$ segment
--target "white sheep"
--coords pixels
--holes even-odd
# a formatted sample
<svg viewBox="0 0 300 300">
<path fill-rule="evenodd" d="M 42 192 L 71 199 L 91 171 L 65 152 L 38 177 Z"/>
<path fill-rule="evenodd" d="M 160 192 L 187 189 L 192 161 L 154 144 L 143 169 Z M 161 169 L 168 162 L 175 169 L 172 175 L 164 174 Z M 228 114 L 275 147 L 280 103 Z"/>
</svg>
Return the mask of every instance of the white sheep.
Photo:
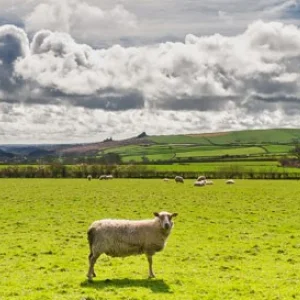
<svg viewBox="0 0 300 300">
<path fill-rule="evenodd" d="M 203 176 L 199 176 L 197 179 L 197 181 L 201 181 L 206 180 L 206 177 L 202 175 Z"/>
<path fill-rule="evenodd" d="M 162 212 L 158 213 L 154 213 L 155 218 L 150 220 L 130 220 L 106 219 L 93 222 L 87 231 L 90 250 L 89 259 L 89 269 L 87 275 L 89 280 L 96 276 L 94 269 L 95 264 L 100 255 L 104 253 L 107 255 L 114 257 L 123 257 L 144 254 L 147 256 L 149 267 L 149 278 L 155 277 L 152 267 L 152 256 L 157 252 L 163 250 L 164 246 L 173 226 L 172 218 L 178 215 L 176 213 Z"/>
<path fill-rule="evenodd" d="M 169 178 L 164 178 L 163 181 L 168 182 L 169 180 Z"/>
<path fill-rule="evenodd" d="M 236 182 L 232 179 L 228 179 L 226 182 L 226 184 L 233 184 Z"/>
<path fill-rule="evenodd" d="M 87 178 L 90 182 L 92 179 L 92 175 L 88 175 Z"/>
<path fill-rule="evenodd" d="M 181 176 L 176 176 L 175 178 L 175 182 L 178 183 L 184 183 L 184 178 Z"/>
<path fill-rule="evenodd" d="M 214 184 L 213 181 L 209 180 L 206 180 L 206 185 L 213 185 Z"/>
<path fill-rule="evenodd" d="M 206 185 L 206 181 L 204 180 L 200 180 L 202 181 L 196 181 L 194 182 L 194 186 L 201 187 Z"/>
<path fill-rule="evenodd" d="M 99 180 L 109 180 L 113 179 L 113 175 L 101 175 L 99 178 Z"/>
</svg>

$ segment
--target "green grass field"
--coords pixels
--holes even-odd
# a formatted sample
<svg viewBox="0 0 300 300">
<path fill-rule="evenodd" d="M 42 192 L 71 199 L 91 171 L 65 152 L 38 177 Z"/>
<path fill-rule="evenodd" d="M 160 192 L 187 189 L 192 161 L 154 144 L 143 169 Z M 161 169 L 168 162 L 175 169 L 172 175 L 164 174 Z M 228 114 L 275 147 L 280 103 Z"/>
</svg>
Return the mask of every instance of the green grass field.
<svg viewBox="0 0 300 300">
<path fill-rule="evenodd" d="M 226 168 L 243 168 L 243 170 L 253 170 L 258 172 L 275 171 L 282 172 L 283 168 L 278 166 L 278 162 L 274 161 L 240 161 L 232 162 L 218 162 L 200 163 L 182 164 L 162 165 L 156 164 L 158 165 L 144 165 L 147 167 L 159 171 L 164 171 L 187 172 L 197 172 L 202 173 L 216 171 Z M 292 168 L 285 168 L 293 172 L 300 172 L 300 169 Z"/>
<path fill-rule="evenodd" d="M 225 156 L 239 156 L 244 155 L 244 156 L 272 154 L 287 153 L 293 146 L 275 145 L 269 145 L 264 147 L 256 146 L 218 146 L 182 145 L 151 145 L 149 146 L 135 145 L 133 146 L 124 146 L 116 148 L 111 148 L 99 153 L 100 157 L 104 153 L 119 153 L 123 162 L 142 162 L 144 158 L 153 162 L 159 161 L 174 160 L 182 158 L 199 158 L 208 157 L 215 158 Z"/>
<path fill-rule="evenodd" d="M 198 144 L 205 145 L 216 144 L 220 145 L 225 144 L 258 144 L 262 143 L 266 144 L 271 143 L 271 144 L 278 143 L 291 143 L 295 141 L 300 139 L 300 129 L 268 129 L 266 130 L 249 130 L 211 133 L 203 134 L 182 135 L 158 136 L 150 136 L 149 139 L 157 143 L 168 144 L 168 143 L 179 144 Z"/>
<path fill-rule="evenodd" d="M 181 164 L 163 165 L 144 165 L 145 167 L 156 171 L 175 172 L 198 172 L 199 174 L 203 174 L 211 172 L 215 172 L 225 170 L 234 169 L 246 172 L 253 171 L 251 172 L 270 173 L 300 173 L 300 168 L 295 168 L 281 167 L 278 162 L 274 161 L 237 161 L 233 162 L 229 161 L 230 162 L 218 162 Z"/>
<path fill-rule="evenodd" d="M 300 139 L 300 129 L 271 129 L 269 130 L 252 130 L 212 133 L 203 134 L 185 135 L 155 136 L 146 137 L 150 144 L 130 145 L 110 148 L 98 152 L 99 156 L 110 152 L 117 153 L 121 156 L 123 163 L 150 161 L 150 162 L 165 161 L 174 161 L 190 159 L 202 159 L 206 157 L 214 158 L 226 156 L 235 159 L 239 156 L 253 156 L 262 158 L 268 156 L 281 156 L 290 155 L 296 144 Z"/>
<path fill-rule="evenodd" d="M 224 180 L 215 180 L 214 185 L 201 188 L 193 187 L 193 180 L 188 180 L 183 184 L 158 180 L 116 179 L 109 181 L 74 179 L 0 179 L 0 215 L 1 223 L 0 258 L 0 300 L 75 299 L 81 300 L 118 299 L 246 299 L 300 299 L 300 224 L 299 181 L 257 181 L 237 180 L 235 185 L 225 185 Z M 92 284 L 86 281 L 88 246 L 86 238 L 86 231 L 91 222 L 97 219 L 110 217 L 119 218 L 152 218 L 152 212 L 162 210 L 175 211 L 179 214 L 175 221 L 175 226 L 165 249 L 154 256 L 154 270 L 158 278 L 147 280 L 147 262 L 145 256 L 136 256 L 125 258 L 111 258 L 104 255 L 98 261 L 95 268 L 97 276 Z"/>
</svg>

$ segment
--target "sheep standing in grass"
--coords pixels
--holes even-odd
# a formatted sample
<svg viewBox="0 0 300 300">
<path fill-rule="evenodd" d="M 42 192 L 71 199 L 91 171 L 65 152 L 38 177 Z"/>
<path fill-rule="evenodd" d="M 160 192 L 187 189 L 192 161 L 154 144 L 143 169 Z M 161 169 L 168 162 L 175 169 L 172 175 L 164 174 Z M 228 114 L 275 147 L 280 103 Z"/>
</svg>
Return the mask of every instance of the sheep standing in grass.
<svg viewBox="0 0 300 300">
<path fill-rule="evenodd" d="M 197 181 L 205 181 L 206 179 L 206 177 L 202 175 L 203 176 L 199 176 L 197 179 Z"/>
<path fill-rule="evenodd" d="M 89 259 L 89 268 L 87 276 L 89 280 L 96 276 L 94 270 L 94 266 L 99 256 L 104 253 L 107 255 L 114 257 L 123 257 L 144 254 L 147 256 L 149 267 L 149 278 L 155 277 L 152 267 L 152 256 L 157 252 L 163 250 L 164 246 L 173 226 L 172 218 L 178 215 L 176 213 L 162 212 L 158 213 L 154 213 L 155 218 L 151 220 L 124 220 L 106 219 L 93 222 L 88 230 L 88 238 L 90 250 Z"/>
<path fill-rule="evenodd" d="M 92 175 L 88 175 L 87 177 L 88 181 L 91 181 L 92 179 Z"/>
<path fill-rule="evenodd" d="M 194 186 L 198 187 L 202 187 L 206 185 L 206 181 L 204 180 L 200 180 L 202 181 L 196 181 L 194 182 Z"/>
<path fill-rule="evenodd" d="M 228 179 L 226 182 L 226 184 L 233 184 L 236 182 L 232 179 Z"/>
<path fill-rule="evenodd" d="M 101 175 L 100 177 L 99 175 L 99 180 L 109 180 L 113 179 L 113 175 Z"/>
<path fill-rule="evenodd" d="M 176 176 L 175 178 L 175 182 L 178 183 L 184 183 L 184 180 L 182 176 Z"/>
</svg>

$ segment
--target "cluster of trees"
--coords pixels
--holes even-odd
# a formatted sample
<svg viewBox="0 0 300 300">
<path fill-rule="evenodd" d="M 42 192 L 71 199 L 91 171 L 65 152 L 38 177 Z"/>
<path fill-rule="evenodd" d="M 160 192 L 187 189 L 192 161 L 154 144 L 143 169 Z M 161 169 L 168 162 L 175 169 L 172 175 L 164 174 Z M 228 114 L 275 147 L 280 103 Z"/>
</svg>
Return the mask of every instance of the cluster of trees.
<svg viewBox="0 0 300 300">
<path fill-rule="evenodd" d="M 89 175 L 92 175 L 93 178 L 97 178 L 101 175 L 106 174 L 111 174 L 115 177 L 142 177 L 149 172 L 153 172 L 150 170 L 147 171 L 145 166 L 125 165 L 89 165 L 85 164 L 75 165 L 66 165 L 59 163 L 54 163 L 47 165 L 30 165 L 26 166 L 18 165 L 9 165 L 0 169 L 0 177 L 5 178 L 73 178 L 85 178 Z M 147 177 L 151 177 L 149 173 Z"/>
<path fill-rule="evenodd" d="M 81 163 L 92 164 L 122 164 L 121 156 L 117 153 L 110 152 L 112 153 L 106 153 L 100 156 L 93 155 L 85 156 L 74 156 L 70 155 L 62 156 L 49 155 L 41 156 L 35 157 L 37 156 L 28 156 L 16 155 L 9 159 L 4 159 L 0 157 L 0 163 L 23 164 L 50 164 L 61 163 L 66 165 L 71 164 L 77 164 Z"/>
<path fill-rule="evenodd" d="M 7 166 L 0 169 L 0 177 L 5 178 L 85 178 L 91 174 L 93 178 L 97 178 L 101 175 L 106 174 L 110 174 L 117 178 L 165 178 L 163 177 L 173 178 L 177 175 L 183 176 L 185 178 L 195 179 L 201 174 L 203 174 L 199 168 L 199 171 L 178 172 L 170 170 L 171 171 L 157 171 L 154 167 L 142 165 L 88 165 L 84 164 L 78 165 L 66 165 L 58 163 L 54 163 L 49 165 L 33 166 Z M 282 168 L 282 172 L 278 172 L 278 170 L 258 171 L 245 169 L 241 166 L 229 166 L 205 173 L 206 177 L 213 179 L 221 178 L 258 179 L 300 179 L 300 172 L 286 172 L 284 168 Z"/>
<path fill-rule="evenodd" d="M 279 163 L 284 167 L 290 167 L 299 168 L 300 166 L 300 144 L 298 143 L 296 143 L 294 147 L 290 152 L 290 153 L 289 157 L 287 154 L 286 156 L 279 159 Z"/>
</svg>

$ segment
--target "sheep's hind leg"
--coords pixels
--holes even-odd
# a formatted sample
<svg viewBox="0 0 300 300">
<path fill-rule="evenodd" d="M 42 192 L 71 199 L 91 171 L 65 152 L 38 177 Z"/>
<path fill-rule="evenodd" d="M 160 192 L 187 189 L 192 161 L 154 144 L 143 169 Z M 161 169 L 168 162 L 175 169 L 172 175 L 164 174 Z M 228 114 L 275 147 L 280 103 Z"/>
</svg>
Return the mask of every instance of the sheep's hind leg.
<svg viewBox="0 0 300 300">
<path fill-rule="evenodd" d="M 92 253 L 90 253 L 88 258 L 89 260 L 89 269 L 87 275 L 87 276 L 90 281 L 94 278 L 92 277 L 96 277 L 95 271 L 94 270 L 94 266 L 97 260 L 100 255 L 99 253 L 99 255 L 95 255 Z"/>
<path fill-rule="evenodd" d="M 155 276 L 154 272 L 153 274 L 152 263 L 152 255 L 149 255 L 148 253 L 147 257 L 149 266 L 149 278 L 154 278 Z"/>
</svg>

